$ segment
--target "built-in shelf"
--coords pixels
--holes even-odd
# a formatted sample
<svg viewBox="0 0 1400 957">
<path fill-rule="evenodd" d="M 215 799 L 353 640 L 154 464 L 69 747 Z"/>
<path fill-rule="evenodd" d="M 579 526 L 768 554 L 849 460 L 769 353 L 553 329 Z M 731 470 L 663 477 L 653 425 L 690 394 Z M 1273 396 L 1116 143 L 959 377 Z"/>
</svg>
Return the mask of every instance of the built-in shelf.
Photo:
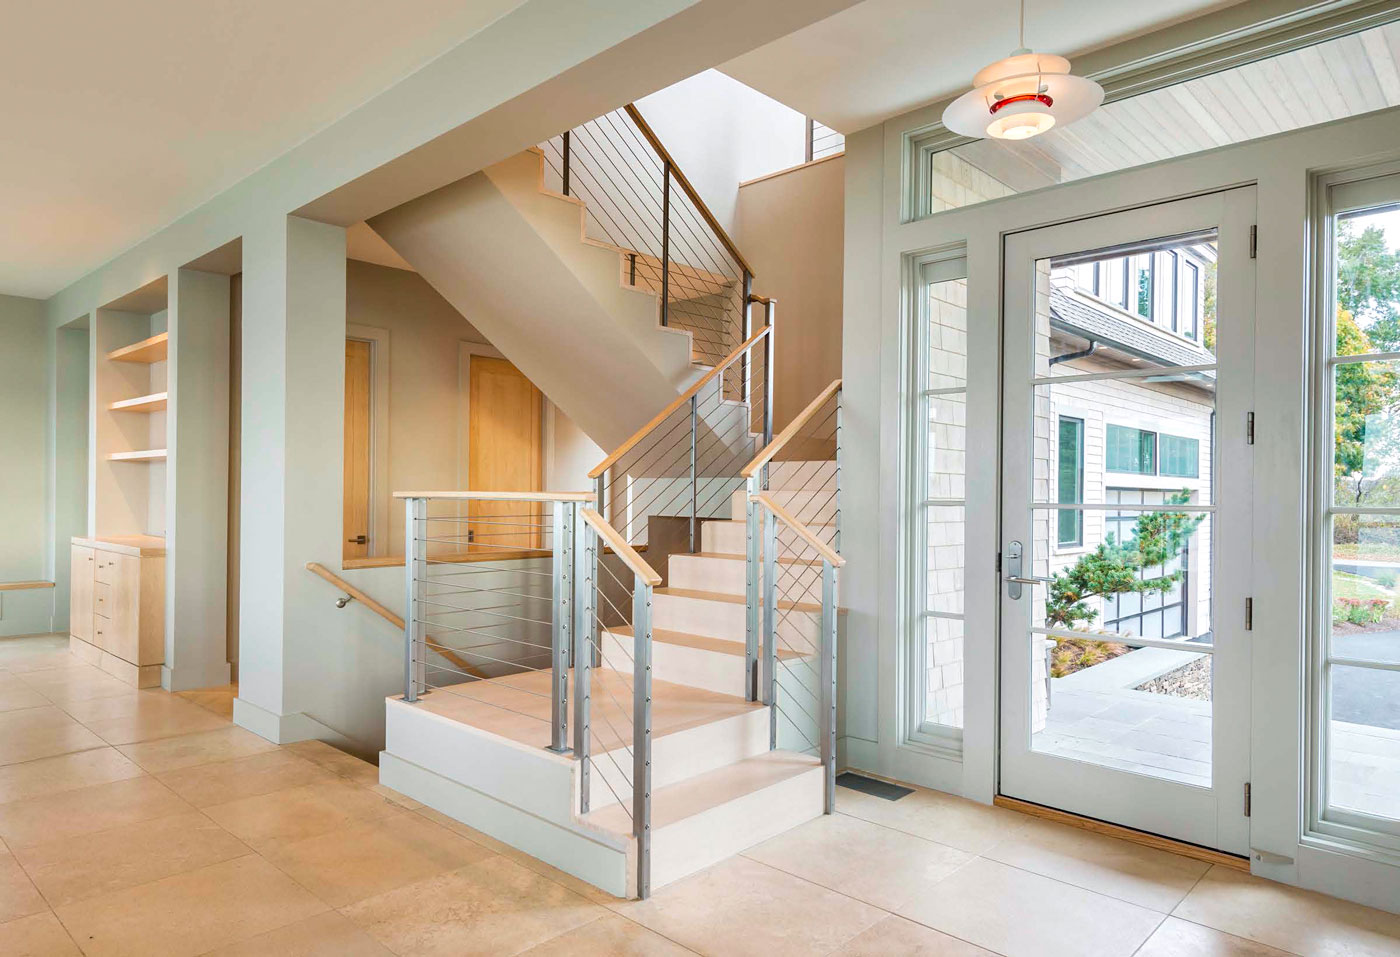
<svg viewBox="0 0 1400 957">
<path fill-rule="evenodd" d="M 164 391 L 109 403 L 108 409 L 112 411 L 122 411 L 140 413 L 152 413 L 166 410 L 168 393 Z"/>
<path fill-rule="evenodd" d="M 117 361 L 143 363 L 153 363 L 167 360 L 168 338 L 168 332 L 163 332 L 147 339 L 119 349 L 109 352 L 106 357 L 112 361 Z"/>
<path fill-rule="evenodd" d="M 167 449 L 156 449 L 154 450 L 144 450 L 108 453 L 107 458 L 112 461 L 153 462 L 164 462 L 167 457 Z"/>
</svg>

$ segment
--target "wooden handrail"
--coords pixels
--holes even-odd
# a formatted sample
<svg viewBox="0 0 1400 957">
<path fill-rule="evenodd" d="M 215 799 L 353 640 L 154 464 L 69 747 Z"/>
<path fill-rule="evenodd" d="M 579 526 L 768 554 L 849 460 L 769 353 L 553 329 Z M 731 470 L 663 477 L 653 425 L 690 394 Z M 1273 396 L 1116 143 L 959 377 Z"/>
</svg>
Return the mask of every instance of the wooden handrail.
<svg viewBox="0 0 1400 957">
<path fill-rule="evenodd" d="M 740 252 L 736 245 L 723 228 L 649 125 L 634 104 L 629 103 L 625 106 L 625 111 L 661 159 L 668 164 L 678 183 L 725 247 L 742 269 L 752 276 L 754 272 Z"/>
<path fill-rule="evenodd" d="M 596 479 L 628 452 L 650 432 L 698 393 L 701 388 L 721 373 L 764 336 L 770 333 L 771 327 L 765 326 L 739 346 L 635 433 L 597 466 L 587 474 L 589 478 Z"/>
<path fill-rule="evenodd" d="M 750 495 L 750 501 L 760 504 L 796 533 L 807 544 L 817 551 L 820 556 L 835 567 L 839 568 L 844 566 L 845 560 L 792 515 L 766 492 Z"/>
<path fill-rule="evenodd" d="M 544 503 L 551 502 L 593 502 L 594 492 L 546 492 L 443 490 L 441 491 L 401 491 L 393 493 L 393 498 L 425 498 L 459 500 L 482 500 L 523 501 Z"/>
<path fill-rule="evenodd" d="M 583 518 L 636 575 L 640 577 L 649 585 L 654 587 L 661 584 L 662 579 L 600 514 L 591 508 L 580 509 L 580 514 Z"/>
<path fill-rule="evenodd" d="M 332 584 L 393 625 L 401 632 L 406 628 L 404 619 L 319 563 L 315 562 L 307 562 L 305 568 Z M 487 677 L 481 671 L 436 641 L 432 646 L 441 656 L 470 676 L 478 678 Z"/>
<path fill-rule="evenodd" d="M 837 379 L 830 384 L 785 428 L 740 472 L 741 476 L 746 479 L 750 478 L 798 435 L 800 430 L 815 414 L 818 409 L 833 395 L 841 389 L 842 379 Z"/>
</svg>

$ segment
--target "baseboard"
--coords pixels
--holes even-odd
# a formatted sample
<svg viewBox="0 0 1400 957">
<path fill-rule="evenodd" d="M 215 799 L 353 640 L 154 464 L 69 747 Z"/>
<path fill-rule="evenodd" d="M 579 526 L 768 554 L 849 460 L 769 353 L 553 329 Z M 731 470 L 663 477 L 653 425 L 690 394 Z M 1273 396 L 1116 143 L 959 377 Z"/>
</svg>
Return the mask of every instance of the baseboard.
<svg viewBox="0 0 1400 957">
<path fill-rule="evenodd" d="M 386 786 L 617 897 L 628 897 L 626 847 L 606 843 L 603 835 L 567 828 L 496 799 L 484 793 L 384 751 L 380 753 L 380 781 Z"/>
<path fill-rule="evenodd" d="M 356 742 L 305 713 L 277 714 L 239 697 L 233 700 L 233 720 L 235 724 L 276 744 L 288 744 L 305 740 L 322 740 L 343 750 L 355 752 L 361 748 Z"/>
<path fill-rule="evenodd" d="M 166 691 L 177 692 L 228 686 L 233 679 L 230 665 L 225 662 L 205 668 L 172 668 L 166 665 L 161 666 L 161 685 Z"/>
<path fill-rule="evenodd" d="M 1002 795 L 996 795 L 993 800 L 994 805 L 1070 826 L 1077 827 L 1096 833 L 1247 873 L 1251 870 L 1248 858 L 1176 840 Z"/>
</svg>

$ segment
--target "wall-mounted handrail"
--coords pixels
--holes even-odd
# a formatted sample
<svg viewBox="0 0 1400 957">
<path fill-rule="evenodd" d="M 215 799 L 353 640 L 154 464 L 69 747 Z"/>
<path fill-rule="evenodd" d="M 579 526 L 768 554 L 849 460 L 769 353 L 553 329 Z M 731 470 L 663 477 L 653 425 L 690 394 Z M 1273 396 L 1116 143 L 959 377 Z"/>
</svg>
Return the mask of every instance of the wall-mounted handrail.
<svg viewBox="0 0 1400 957">
<path fill-rule="evenodd" d="M 580 513 L 584 521 L 605 541 L 612 552 L 619 556 L 638 579 L 653 587 L 661 585 L 662 578 L 613 527 L 597 512 L 590 508 L 583 508 Z"/>
<path fill-rule="evenodd" d="M 670 169 L 676 180 L 729 253 L 746 272 L 753 276 L 753 271 L 735 244 L 691 183 L 634 104 L 628 103 L 624 109 L 629 117 L 637 127 L 657 154 Z"/>
<path fill-rule="evenodd" d="M 553 502 L 592 502 L 593 492 L 529 492 L 449 490 L 450 491 L 402 491 L 393 493 L 393 497 L 403 499 L 423 498 L 472 501 L 513 501 L 546 503 Z"/>
<path fill-rule="evenodd" d="M 332 584 L 349 596 L 394 626 L 401 633 L 405 626 L 404 619 L 344 579 L 336 575 L 319 562 L 307 562 L 305 568 Z M 456 667 L 475 677 L 485 677 L 482 673 L 468 662 L 446 649 L 439 648 L 437 652 Z"/>
<path fill-rule="evenodd" d="M 847 561 L 823 541 L 805 524 L 792 515 L 788 510 L 772 498 L 771 493 L 764 492 L 749 496 L 750 500 L 761 505 L 777 518 L 817 553 L 821 559 L 830 563 L 837 568 L 843 567 Z"/>
<path fill-rule="evenodd" d="M 742 343 L 667 406 L 588 473 L 589 478 L 597 479 L 673 414 L 689 402 L 710 382 L 747 354 L 748 350 L 772 332 L 772 326 L 765 326 Z"/>
<path fill-rule="evenodd" d="M 751 478 L 779 452 L 790 443 L 813 418 L 821 407 L 834 395 L 841 390 L 842 380 L 838 379 L 831 383 L 810 403 L 763 449 L 744 467 L 740 474 L 746 479 Z"/>
</svg>

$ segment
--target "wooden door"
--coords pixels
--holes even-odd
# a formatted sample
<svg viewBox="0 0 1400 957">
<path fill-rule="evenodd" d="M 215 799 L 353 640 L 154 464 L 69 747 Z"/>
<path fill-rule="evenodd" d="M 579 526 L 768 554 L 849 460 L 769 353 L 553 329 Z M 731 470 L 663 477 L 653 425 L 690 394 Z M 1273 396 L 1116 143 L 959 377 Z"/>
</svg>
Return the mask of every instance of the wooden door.
<svg viewBox="0 0 1400 957">
<path fill-rule="evenodd" d="M 369 555 L 370 489 L 370 457 L 371 342 L 347 339 L 345 351 L 344 461 L 343 482 L 343 559 L 364 558 Z"/>
<path fill-rule="evenodd" d="M 543 394 L 507 360 L 472 354 L 469 366 L 469 417 L 468 484 L 473 491 L 539 491 L 542 487 L 543 452 L 542 447 Z M 506 554 L 511 549 L 541 547 L 543 540 L 541 526 L 545 513 L 539 505 L 510 502 L 469 502 L 468 551 Z"/>
<path fill-rule="evenodd" d="M 72 545 L 70 563 L 70 634 L 91 643 L 93 639 L 94 592 L 95 572 L 94 549 Z"/>
</svg>

